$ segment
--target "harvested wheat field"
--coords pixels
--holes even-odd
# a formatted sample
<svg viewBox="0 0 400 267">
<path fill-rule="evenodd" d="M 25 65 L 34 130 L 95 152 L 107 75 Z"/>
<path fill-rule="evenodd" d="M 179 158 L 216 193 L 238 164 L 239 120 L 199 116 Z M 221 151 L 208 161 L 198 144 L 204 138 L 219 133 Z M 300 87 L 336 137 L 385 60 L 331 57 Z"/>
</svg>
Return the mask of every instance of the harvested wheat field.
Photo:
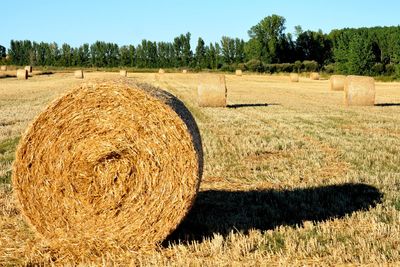
<svg viewBox="0 0 400 267">
<path fill-rule="evenodd" d="M 67 73 L 33 77 L 23 81 L 12 78 L 0 79 L 0 265 L 35 265 L 58 264 L 83 265 L 204 266 L 265 266 L 272 265 L 295 266 L 312 265 L 367 264 L 374 265 L 400 262 L 400 224 L 400 83 L 375 83 L 376 97 L 374 106 L 360 107 L 348 107 L 343 104 L 344 91 L 329 91 L 329 80 L 312 81 L 301 77 L 301 83 L 291 83 L 288 76 L 246 75 L 241 77 L 226 75 L 228 107 L 222 108 L 198 108 L 197 90 L 198 75 L 190 73 L 186 75 L 166 73 L 156 82 L 154 73 L 144 74 L 130 73 L 126 81 L 155 83 L 183 101 L 194 117 L 200 130 L 204 153 L 204 170 L 199 192 L 191 210 L 175 231 L 155 248 L 144 252 L 129 251 L 124 241 L 109 242 L 104 250 L 88 250 L 78 255 L 79 247 L 71 245 L 62 238 L 50 240 L 44 236 L 36 234 L 19 210 L 11 185 L 12 167 L 18 142 L 32 120 L 54 100 L 82 83 L 116 77 L 115 73 L 86 73 L 84 82 Z M 57 162 L 57 153 L 53 153 L 53 159 L 42 157 L 48 161 Z M 112 226 L 103 228 L 112 231 Z"/>
</svg>

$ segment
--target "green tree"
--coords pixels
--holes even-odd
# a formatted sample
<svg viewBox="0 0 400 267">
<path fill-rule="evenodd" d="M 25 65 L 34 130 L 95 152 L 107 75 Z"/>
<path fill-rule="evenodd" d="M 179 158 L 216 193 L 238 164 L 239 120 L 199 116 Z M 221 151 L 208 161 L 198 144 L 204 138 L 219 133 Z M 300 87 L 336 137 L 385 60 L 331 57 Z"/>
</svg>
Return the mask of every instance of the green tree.
<svg viewBox="0 0 400 267">
<path fill-rule="evenodd" d="M 206 49 L 204 40 L 200 37 L 199 36 L 196 48 L 195 57 L 196 64 L 196 68 L 202 69 L 207 67 L 206 60 Z"/>
<path fill-rule="evenodd" d="M 357 74 L 361 75 L 366 74 L 371 74 L 371 70 L 374 64 L 375 60 L 374 55 L 372 51 L 372 45 L 370 41 L 363 36 L 359 35 L 360 34 L 355 34 L 349 44 L 348 65 L 348 72 L 352 74 Z"/>
<path fill-rule="evenodd" d="M 228 65 L 234 63 L 235 59 L 235 40 L 229 37 L 225 36 L 223 36 L 221 40 L 221 46 L 222 50 L 223 62 Z"/>
<path fill-rule="evenodd" d="M 250 38 L 256 40 L 260 45 L 252 47 L 259 47 L 260 51 L 259 52 L 260 57 L 259 59 L 265 63 L 273 63 L 278 61 L 277 55 L 277 51 L 281 42 L 284 37 L 285 23 L 285 18 L 274 14 L 263 19 L 256 25 L 252 27 L 248 32 Z"/>
<path fill-rule="evenodd" d="M 6 57 L 6 48 L 4 46 L 0 45 L 0 60 Z"/>
</svg>

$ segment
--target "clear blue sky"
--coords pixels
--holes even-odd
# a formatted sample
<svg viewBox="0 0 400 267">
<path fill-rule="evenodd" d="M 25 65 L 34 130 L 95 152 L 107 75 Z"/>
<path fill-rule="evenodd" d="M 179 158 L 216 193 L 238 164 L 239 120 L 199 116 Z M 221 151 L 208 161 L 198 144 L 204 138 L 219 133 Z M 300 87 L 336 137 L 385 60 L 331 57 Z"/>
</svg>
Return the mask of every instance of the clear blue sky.
<svg viewBox="0 0 400 267">
<path fill-rule="evenodd" d="M 250 27 L 256 24 L 264 17 L 272 14 L 276 14 L 286 17 L 286 32 L 294 32 L 294 25 L 301 25 L 304 30 L 321 30 L 328 32 L 333 29 L 348 27 L 377 26 L 391 26 L 400 24 L 400 1 L 396 0 L 348 0 L 318 1 L 276 0 L 272 1 L 264 0 L 198 0 L 194 1 L 186 0 L 143 0 L 139 1 L 131 0 L 69 0 L 65 1 L 51 0 L 7 0 L 0 3 L 2 25 L 0 29 L 0 44 L 9 47 L 10 39 L 19 40 L 28 39 L 34 41 L 56 42 L 60 44 L 65 42 L 75 46 L 85 43 L 92 43 L 98 40 L 113 42 L 120 45 L 129 44 L 137 44 L 143 39 L 155 41 L 172 41 L 175 36 L 190 31 L 192 35 L 192 44 L 195 44 L 199 36 L 203 37 L 206 43 L 219 41 L 223 35 L 248 39 L 247 32 Z"/>
</svg>

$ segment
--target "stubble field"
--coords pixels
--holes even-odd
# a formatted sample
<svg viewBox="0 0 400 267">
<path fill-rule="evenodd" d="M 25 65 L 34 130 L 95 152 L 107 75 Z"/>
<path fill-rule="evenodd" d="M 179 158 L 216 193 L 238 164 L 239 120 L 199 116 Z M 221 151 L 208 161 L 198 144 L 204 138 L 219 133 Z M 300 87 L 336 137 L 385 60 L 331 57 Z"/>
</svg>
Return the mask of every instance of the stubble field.
<svg viewBox="0 0 400 267">
<path fill-rule="evenodd" d="M 329 92 L 329 80 L 313 81 L 301 76 L 300 83 L 290 83 L 288 76 L 246 75 L 239 77 L 227 74 L 228 108 L 198 108 L 196 99 L 197 74 L 128 74 L 128 79 L 155 84 L 172 93 L 185 102 L 197 121 L 201 132 L 205 157 L 204 173 L 200 191 L 192 210 L 175 232 L 154 252 L 143 254 L 128 252 L 117 254 L 105 252 L 92 258 L 80 258 L 67 248 L 56 249 L 34 235 L 23 221 L 12 197 L 12 189 L 9 184 L 14 151 L 19 138 L 31 120 L 53 100 L 75 85 L 87 80 L 116 78 L 118 73 L 87 73 L 84 81 L 75 79 L 71 73 L 35 76 L 24 82 L 11 78 L 0 79 L 0 265 L 62 263 L 85 264 L 112 264 L 208 266 L 265 265 L 316 265 L 396 263 L 400 261 L 400 116 L 400 83 L 376 83 L 376 105 L 372 107 L 346 107 L 342 105 L 343 92 Z"/>
</svg>

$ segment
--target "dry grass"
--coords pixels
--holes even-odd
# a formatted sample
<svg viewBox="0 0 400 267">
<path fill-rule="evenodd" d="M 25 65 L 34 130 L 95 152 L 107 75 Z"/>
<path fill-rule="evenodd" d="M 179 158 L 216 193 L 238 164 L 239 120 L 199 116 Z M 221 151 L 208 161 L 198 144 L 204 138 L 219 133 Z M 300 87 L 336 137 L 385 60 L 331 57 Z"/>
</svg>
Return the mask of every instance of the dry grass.
<svg viewBox="0 0 400 267">
<path fill-rule="evenodd" d="M 80 259 L 70 256 L 75 248 L 58 248 L 34 236 L 22 219 L 11 196 L 10 186 L 4 185 L 0 195 L 0 261 L 4 264 L 48 263 L 95 264 L 125 264 L 155 266 L 199 266 L 282 265 L 286 266 L 359 264 L 380 265 L 400 262 L 400 224 L 400 83 L 376 83 L 376 105 L 368 107 L 345 107 L 342 102 L 344 92 L 328 91 L 329 81 L 312 81 L 303 78 L 301 83 L 291 83 L 287 76 L 226 76 L 229 108 L 197 108 L 197 75 L 165 74 L 159 84 L 183 100 L 194 115 L 201 131 L 205 153 L 204 177 L 197 200 L 187 218 L 169 239 L 154 252 L 137 254 L 125 251 L 115 243 L 115 250 L 122 253 L 104 253 L 97 255 L 97 261 L 91 263 L 83 254 Z M 37 76 L 25 81 L 4 78 L 0 83 L 0 177 L 8 181 L 15 143 L 29 121 L 66 88 L 81 81 L 58 74 L 50 77 Z M 131 74 L 128 79 L 154 82 L 154 74 Z M 112 77 L 116 74 L 88 73 L 88 77 Z"/>
</svg>

